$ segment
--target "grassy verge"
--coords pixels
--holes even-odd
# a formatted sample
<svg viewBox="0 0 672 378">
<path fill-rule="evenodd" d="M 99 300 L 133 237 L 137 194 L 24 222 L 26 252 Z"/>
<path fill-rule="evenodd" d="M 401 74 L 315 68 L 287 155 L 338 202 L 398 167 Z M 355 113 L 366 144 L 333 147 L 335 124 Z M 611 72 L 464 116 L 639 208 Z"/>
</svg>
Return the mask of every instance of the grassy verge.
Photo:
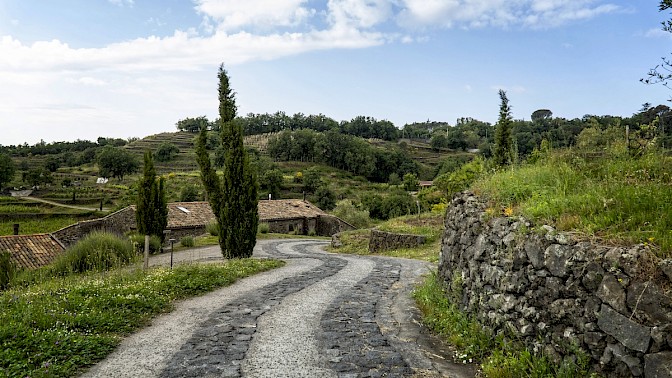
<svg viewBox="0 0 672 378">
<path fill-rule="evenodd" d="M 426 243 L 417 248 L 404 248 L 381 251 L 377 254 L 393 257 L 399 257 L 434 262 L 438 261 L 438 255 L 440 248 L 440 240 L 443 230 L 443 214 L 425 213 L 418 218 L 417 216 L 405 216 L 392 219 L 378 225 L 378 229 L 389 232 L 422 235 L 426 236 Z M 338 248 L 328 247 L 328 251 L 339 253 L 367 255 L 371 254 L 368 249 L 370 237 L 370 230 L 366 229 L 343 232 L 339 234 L 340 240 L 343 245 Z"/>
<path fill-rule="evenodd" d="M 641 157 L 633 157 L 615 150 L 608 150 L 603 157 L 585 158 L 573 151 L 558 152 L 539 162 L 496 173 L 475 183 L 473 190 L 491 201 L 491 210 L 495 213 L 519 214 L 546 223 L 553 224 L 560 230 L 571 230 L 590 237 L 597 237 L 605 241 L 620 244 L 645 243 L 658 247 L 661 257 L 672 257 L 672 200 L 672 159 L 656 152 L 647 153 Z"/>
<path fill-rule="evenodd" d="M 431 274 L 414 292 L 414 297 L 419 308 L 423 314 L 423 322 L 431 329 L 440 335 L 457 348 L 454 358 L 456 362 L 466 363 L 479 362 L 483 376 L 495 378 L 540 377 L 588 377 L 592 375 L 588 372 L 589 357 L 577 349 L 575 362 L 569 359 L 560 364 L 553 364 L 548 358 L 541 354 L 535 354 L 510 339 L 500 336 L 495 337 L 484 329 L 477 321 L 465 315 L 453 303 L 459 292 L 450 293 L 444 290 L 436 274 Z"/>
<path fill-rule="evenodd" d="M 153 316 L 171 310 L 174 300 L 197 295 L 231 284 L 240 278 L 281 266 L 282 262 L 271 260 L 242 259 L 229 261 L 222 264 L 190 265 L 180 265 L 173 269 L 159 268 L 145 272 L 127 269 L 97 274 L 75 275 L 62 278 L 49 279 L 41 283 L 9 290 L 0 294 L 0 376 L 63 377 L 74 375 L 83 368 L 100 360 L 112 351 L 124 336 L 148 323 Z"/>
</svg>

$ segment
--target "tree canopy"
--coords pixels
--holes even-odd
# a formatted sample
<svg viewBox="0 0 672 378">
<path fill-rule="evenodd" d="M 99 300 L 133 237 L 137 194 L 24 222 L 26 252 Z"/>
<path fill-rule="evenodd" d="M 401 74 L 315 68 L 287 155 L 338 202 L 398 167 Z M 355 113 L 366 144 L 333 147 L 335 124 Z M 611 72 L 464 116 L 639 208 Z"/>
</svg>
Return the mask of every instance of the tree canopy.
<svg viewBox="0 0 672 378">
<path fill-rule="evenodd" d="M 136 172 L 139 167 L 139 163 L 136 157 L 130 152 L 117 147 L 105 146 L 99 153 L 97 157 L 97 163 L 99 168 L 99 172 L 102 177 L 113 177 L 122 180 L 125 175 Z"/>
</svg>

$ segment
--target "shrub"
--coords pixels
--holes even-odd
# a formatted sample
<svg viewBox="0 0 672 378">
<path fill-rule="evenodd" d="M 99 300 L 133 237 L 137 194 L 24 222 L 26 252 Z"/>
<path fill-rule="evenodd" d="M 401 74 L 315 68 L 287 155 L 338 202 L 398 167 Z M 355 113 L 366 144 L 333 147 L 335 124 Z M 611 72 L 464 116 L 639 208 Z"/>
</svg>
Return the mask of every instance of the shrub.
<svg viewBox="0 0 672 378">
<path fill-rule="evenodd" d="M 11 256 L 9 252 L 0 252 L 0 291 L 8 288 L 16 275 L 16 266 L 12 260 L 11 262 Z"/>
<path fill-rule="evenodd" d="M 195 245 L 194 238 L 190 236 L 186 236 L 182 238 L 181 237 L 180 244 L 181 246 L 186 247 L 192 247 Z"/>
<path fill-rule="evenodd" d="M 210 234 L 212 236 L 219 236 L 219 226 L 217 222 L 216 221 L 212 221 L 207 224 L 206 225 L 206 232 Z"/>
<path fill-rule="evenodd" d="M 259 233 L 265 234 L 269 232 L 270 227 L 268 223 L 259 223 L 258 228 Z"/>
<path fill-rule="evenodd" d="M 369 211 L 364 209 L 362 210 L 358 209 L 351 201 L 346 199 L 338 202 L 335 208 L 332 213 L 339 218 L 349 223 L 357 228 L 365 228 L 369 226 L 370 220 L 369 215 Z"/>
<path fill-rule="evenodd" d="M 134 233 L 129 236 L 131 243 L 135 246 L 135 250 L 139 253 L 143 253 L 145 244 L 145 236 L 137 233 Z M 149 253 L 158 253 L 161 249 L 162 245 L 160 237 L 153 235 L 150 236 Z"/>
<path fill-rule="evenodd" d="M 199 190 L 197 186 L 190 184 L 184 186 L 180 192 L 179 197 L 179 202 L 192 202 L 199 201 L 203 199 L 199 192 Z"/>
<path fill-rule="evenodd" d="M 136 257 L 130 241 L 117 237 L 116 235 L 104 232 L 93 232 L 82 239 L 70 248 L 54 262 L 52 268 L 55 275 L 67 275 L 71 273 L 77 273 L 89 271 L 102 271 L 125 265 L 134 261 Z"/>
</svg>

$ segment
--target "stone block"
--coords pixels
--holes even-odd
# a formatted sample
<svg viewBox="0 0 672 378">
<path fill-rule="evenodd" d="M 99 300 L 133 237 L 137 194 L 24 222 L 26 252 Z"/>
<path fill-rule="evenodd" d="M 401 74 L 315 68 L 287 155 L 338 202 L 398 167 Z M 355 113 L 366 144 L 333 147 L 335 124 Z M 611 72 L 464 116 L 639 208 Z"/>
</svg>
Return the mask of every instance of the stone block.
<svg viewBox="0 0 672 378">
<path fill-rule="evenodd" d="M 645 360 L 644 367 L 644 374 L 645 378 L 672 378 L 672 352 L 662 352 L 658 353 L 645 355 L 644 360 Z"/>
<path fill-rule="evenodd" d="M 598 327 L 607 334 L 612 336 L 621 343 L 630 349 L 644 353 L 648 350 L 651 339 L 651 328 L 646 326 L 641 325 L 629 319 L 616 311 L 607 305 L 602 304 L 598 320 Z"/>
<path fill-rule="evenodd" d="M 619 312 L 623 313 L 627 312 L 626 301 L 626 293 L 623 287 L 613 275 L 609 274 L 605 274 L 599 286 L 596 294 L 602 301 L 608 304 Z"/>
<path fill-rule="evenodd" d="M 553 244 L 544 251 L 544 265 L 553 276 L 565 278 L 568 274 L 568 271 L 571 265 L 571 248 L 563 245 Z"/>
</svg>

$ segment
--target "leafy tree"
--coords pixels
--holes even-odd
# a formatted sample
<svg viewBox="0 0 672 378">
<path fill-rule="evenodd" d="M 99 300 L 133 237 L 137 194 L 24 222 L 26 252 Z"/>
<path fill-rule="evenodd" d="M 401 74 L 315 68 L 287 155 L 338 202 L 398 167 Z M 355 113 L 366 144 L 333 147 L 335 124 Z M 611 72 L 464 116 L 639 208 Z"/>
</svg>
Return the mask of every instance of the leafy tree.
<svg viewBox="0 0 672 378">
<path fill-rule="evenodd" d="M 219 97 L 219 115 L 221 143 L 225 149 L 224 176 L 220 179 L 211 162 L 206 148 L 207 136 L 207 127 L 202 127 L 196 142 L 197 159 L 201 170 L 201 176 L 212 210 L 216 217 L 219 230 L 219 242 L 222 253 L 225 258 L 236 258 L 251 257 L 255 243 L 258 224 L 258 184 L 256 175 L 250 166 L 249 158 L 243 144 L 243 130 L 241 122 L 233 122 L 236 115 L 235 92 L 230 88 L 228 75 L 222 64 L 218 72 L 219 85 L 218 89 Z"/>
<path fill-rule="evenodd" d="M 179 148 L 175 144 L 168 142 L 164 142 L 160 144 L 155 153 L 156 160 L 162 162 L 166 162 L 171 160 L 179 154 Z"/>
<path fill-rule="evenodd" d="M 197 133 L 204 128 L 207 128 L 210 124 L 206 116 L 199 116 L 201 117 L 192 118 L 188 117 L 184 119 L 180 120 L 176 123 L 176 126 L 179 131 L 184 131 L 193 133 Z"/>
<path fill-rule="evenodd" d="M 511 110 L 509 105 L 509 101 L 504 90 L 500 90 L 499 94 L 501 102 L 499 117 L 495 132 L 495 142 L 493 154 L 493 158 L 496 165 L 500 167 L 514 163 L 513 162 L 513 147 L 512 124 Z"/>
<path fill-rule="evenodd" d="M 100 175 L 103 177 L 113 177 L 122 180 L 125 175 L 136 172 L 139 167 L 139 163 L 135 156 L 130 152 L 120 148 L 110 146 L 106 146 L 98 153 L 97 160 Z"/>
<path fill-rule="evenodd" d="M 670 81 L 672 78 L 672 60 L 664 57 L 660 59 L 662 62 L 649 71 L 646 78 L 640 79 L 640 81 L 649 84 L 662 84 L 671 89 L 670 85 Z M 659 11 L 664 11 L 672 8 L 672 0 L 661 0 L 659 4 Z M 662 23 L 662 30 L 669 33 L 672 33 L 672 20 L 667 20 Z"/>
<path fill-rule="evenodd" d="M 53 182 L 53 178 L 50 171 L 43 168 L 33 168 L 28 171 L 22 174 L 22 179 L 31 186 L 37 186 Z"/>
<path fill-rule="evenodd" d="M 419 183 L 418 179 L 416 175 L 411 173 L 408 173 L 404 175 L 403 180 L 404 189 L 407 191 L 415 191 L 419 188 Z"/>
<path fill-rule="evenodd" d="M 401 191 L 393 193 L 393 194 L 382 199 L 381 207 L 381 211 L 383 215 L 383 219 L 388 219 L 413 213 L 415 208 L 415 204 L 411 196 L 406 192 Z"/>
<path fill-rule="evenodd" d="M 12 160 L 9 156 L 4 154 L 0 154 L 0 191 L 3 185 L 9 182 L 13 179 L 16 169 L 14 164 Z"/>
<path fill-rule="evenodd" d="M 179 197 L 179 202 L 190 202 L 201 201 L 202 199 L 201 195 L 196 185 L 185 185 L 180 192 Z"/>
<path fill-rule="evenodd" d="M 531 114 L 531 118 L 532 122 L 538 122 L 552 118 L 553 114 L 551 110 L 545 109 L 538 109 Z"/>
<path fill-rule="evenodd" d="M 316 204 L 320 209 L 325 210 L 332 210 L 336 205 L 336 198 L 334 193 L 329 188 L 326 184 L 322 184 L 316 189 L 315 194 L 316 200 Z"/>
<path fill-rule="evenodd" d="M 283 181 L 283 175 L 281 171 L 277 169 L 272 169 L 265 172 L 261 178 L 261 184 L 263 188 L 267 189 L 272 199 L 280 199 L 280 191 L 282 187 Z"/>
<path fill-rule="evenodd" d="M 310 167 L 303 172 L 302 183 L 303 181 L 303 188 L 306 192 L 311 193 L 315 192 L 322 184 L 321 175 L 319 171 L 316 167 Z"/>
<path fill-rule="evenodd" d="M 448 141 L 446 137 L 442 132 L 441 134 L 437 134 L 433 136 L 432 137 L 430 143 L 431 146 L 433 150 L 437 151 L 448 147 Z"/>
<path fill-rule="evenodd" d="M 45 168 L 52 173 L 57 171 L 57 170 L 60 166 L 60 162 L 59 162 L 58 158 L 54 157 L 55 156 L 50 156 L 46 159 L 45 164 Z"/>
<path fill-rule="evenodd" d="M 165 237 L 163 231 L 166 229 L 168 221 L 168 213 L 166 196 L 165 191 L 165 181 L 163 177 L 157 179 L 151 152 L 147 150 L 144 155 L 144 163 L 143 174 L 138 183 L 138 193 L 136 205 L 136 221 L 139 234 L 145 235 L 145 246 L 144 250 L 145 262 L 144 266 L 147 270 L 148 262 L 150 237 L 155 236 L 163 242 Z"/>
</svg>

